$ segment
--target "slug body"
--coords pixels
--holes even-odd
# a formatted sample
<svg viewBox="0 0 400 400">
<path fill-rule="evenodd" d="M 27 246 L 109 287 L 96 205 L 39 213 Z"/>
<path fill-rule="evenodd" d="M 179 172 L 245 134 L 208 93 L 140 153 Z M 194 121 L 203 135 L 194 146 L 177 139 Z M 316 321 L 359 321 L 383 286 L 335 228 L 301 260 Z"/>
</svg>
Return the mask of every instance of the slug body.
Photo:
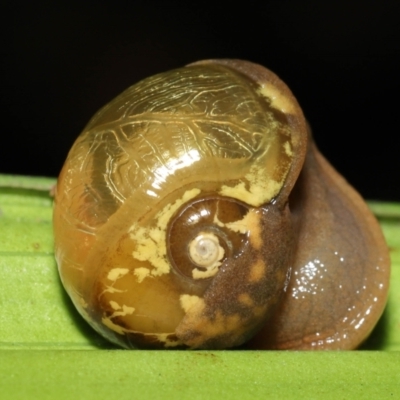
<svg viewBox="0 0 400 400">
<path fill-rule="evenodd" d="M 129 88 L 95 115 L 71 149 L 58 181 L 55 198 L 54 223 L 56 257 L 64 286 L 81 315 L 102 335 L 123 347 L 216 349 L 236 347 L 245 343 L 251 348 L 272 349 L 353 349 L 367 337 L 379 318 L 386 303 L 389 275 L 388 251 L 378 224 L 362 199 L 328 163 L 313 145 L 303 113 L 291 92 L 277 76 L 261 66 L 238 60 L 209 60 L 148 78 Z"/>
</svg>

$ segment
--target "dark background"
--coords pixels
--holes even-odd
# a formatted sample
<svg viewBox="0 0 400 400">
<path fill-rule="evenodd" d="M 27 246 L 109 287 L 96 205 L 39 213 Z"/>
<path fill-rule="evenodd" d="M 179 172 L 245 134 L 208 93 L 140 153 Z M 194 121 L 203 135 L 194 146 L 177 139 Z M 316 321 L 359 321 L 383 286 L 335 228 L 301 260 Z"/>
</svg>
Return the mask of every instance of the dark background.
<svg viewBox="0 0 400 400">
<path fill-rule="evenodd" d="M 400 161 L 398 144 L 399 130 L 398 126 L 400 77 L 400 1 L 325 0 L 241 2 L 241 7 L 216 2 L 204 2 L 98 1 L 58 1 L 21 2 L 4 2 L 0 12 L 5 33 L 1 37 L 0 111 L 1 115 L 0 173 L 57 176 L 70 147 L 89 119 L 97 110 L 127 87 L 147 76 L 205 58 L 240 58 L 263 64 L 278 74 L 294 92 L 313 128 L 315 139 L 321 150 L 338 170 L 367 198 L 400 201 Z"/>
</svg>

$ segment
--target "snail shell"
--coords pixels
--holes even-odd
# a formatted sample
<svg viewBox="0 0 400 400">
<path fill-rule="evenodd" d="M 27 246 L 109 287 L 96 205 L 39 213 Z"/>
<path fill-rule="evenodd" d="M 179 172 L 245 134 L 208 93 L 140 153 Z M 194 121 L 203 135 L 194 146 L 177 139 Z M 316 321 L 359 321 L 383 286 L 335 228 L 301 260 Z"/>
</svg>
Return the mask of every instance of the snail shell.
<svg viewBox="0 0 400 400">
<path fill-rule="evenodd" d="M 113 342 L 127 348 L 231 348 L 247 342 L 250 348 L 355 348 L 369 333 L 382 313 L 386 300 L 389 275 L 388 252 L 379 226 L 360 197 L 323 158 L 311 140 L 304 116 L 293 94 L 276 75 L 259 65 L 237 60 L 210 60 L 196 63 L 145 79 L 125 91 L 96 114 L 72 147 L 59 178 L 55 195 L 54 224 L 56 257 L 62 282 L 79 312 L 100 333 Z"/>
</svg>

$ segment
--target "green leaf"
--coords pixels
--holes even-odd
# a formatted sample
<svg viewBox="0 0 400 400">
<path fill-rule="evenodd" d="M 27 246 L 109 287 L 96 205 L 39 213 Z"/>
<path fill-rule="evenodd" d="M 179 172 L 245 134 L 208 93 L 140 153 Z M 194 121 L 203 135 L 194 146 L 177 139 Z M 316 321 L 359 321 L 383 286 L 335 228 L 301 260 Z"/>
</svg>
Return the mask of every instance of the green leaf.
<svg viewBox="0 0 400 400">
<path fill-rule="evenodd" d="M 56 180 L 48 178 L 35 178 L 0 175 L 0 376 L 1 398 L 55 398 L 60 399 L 76 397 L 88 399 L 112 397 L 125 398 L 217 398 L 246 399 L 270 396 L 278 398 L 395 398 L 400 395 L 400 260 L 400 204 L 371 202 L 370 206 L 379 219 L 391 251 L 392 265 L 391 287 L 387 308 L 377 327 L 362 348 L 380 351 L 328 352 L 206 351 L 132 351 L 116 350 L 92 330 L 76 312 L 60 283 L 53 252 L 52 225 L 52 199 L 49 193 Z"/>
</svg>

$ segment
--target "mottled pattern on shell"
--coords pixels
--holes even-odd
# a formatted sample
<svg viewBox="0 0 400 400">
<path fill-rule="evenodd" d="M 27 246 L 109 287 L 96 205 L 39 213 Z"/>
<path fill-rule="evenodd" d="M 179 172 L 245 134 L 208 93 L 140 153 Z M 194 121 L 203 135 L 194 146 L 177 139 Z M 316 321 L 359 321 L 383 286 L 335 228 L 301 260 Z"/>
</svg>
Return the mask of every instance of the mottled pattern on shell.
<svg viewBox="0 0 400 400">
<path fill-rule="evenodd" d="M 90 227 L 104 223 L 134 191 L 140 206 L 153 204 L 179 188 L 207 180 L 205 189 L 220 192 L 226 187 L 226 194 L 257 206 L 267 202 L 278 193 L 290 167 L 291 157 L 291 133 L 284 114 L 270 106 L 270 101 L 257 92 L 257 85 L 246 77 L 221 66 L 194 66 L 171 71 L 148 78 L 129 88 L 95 115 L 89 123 L 71 151 L 70 165 L 80 165 L 80 171 L 70 170 L 71 181 L 77 175 L 86 188 L 83 200 L 91 210 L 84 210 L 85 219 Z M 239 184 L 244 188 L 234 193 Z M 81 190 L 77 187 L 77 195 L 82 196 Z M 188 166 L 192 166 L 190 173 L 186 172 Z M 71 205 L 75 200 L 71 197 Z"/>
</svg>

